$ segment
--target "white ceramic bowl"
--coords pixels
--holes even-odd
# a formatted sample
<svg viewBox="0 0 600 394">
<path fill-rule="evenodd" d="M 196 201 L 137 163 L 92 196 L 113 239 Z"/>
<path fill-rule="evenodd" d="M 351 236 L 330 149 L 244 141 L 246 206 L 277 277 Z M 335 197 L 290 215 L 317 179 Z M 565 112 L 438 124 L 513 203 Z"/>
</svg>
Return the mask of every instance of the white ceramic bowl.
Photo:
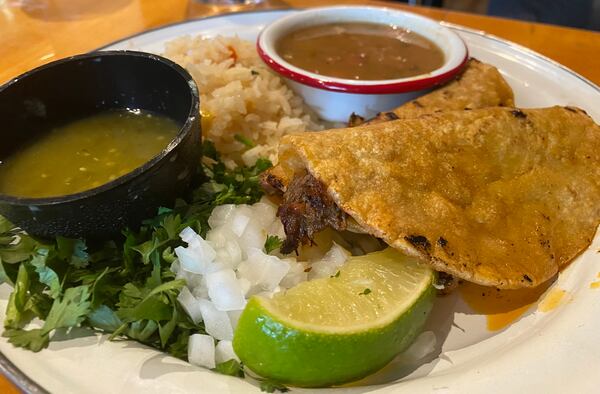
<svg viewBox="0 0 600 394">
<path fill-rule="evenodd" d="M 373 117 L 377 112 L 389 110 L 424 93 L 435 86 L 444 83 L 459 73 L 468 59 L 468 52 L 465 44 L 457 34 L 433 20 L 411 13 L 387 8 L 354 6 L 341 6 L 308 9 L 279 19 L 267 26 L 260 34 L 257 41 L 257 49 L 260 56 L 272 69 L 287 79 L 289 84 L 318 114 L 322 119 L 339 122 L 347 122 L 349 115 L 353 112 L 365 117 Z M 285 61 L 275 50 L 276 44 L 280 38 L 293 31 L 310 26 L 341 22 L 364 22 L 399 26 L 422 35 L 436 44 L 444 53 L 445 61 L 441 67 L 429 73 L 406 78 L 387 80 L 356 80 L 337 78 L 319 75 L 297 67 Z"/>
</svg>

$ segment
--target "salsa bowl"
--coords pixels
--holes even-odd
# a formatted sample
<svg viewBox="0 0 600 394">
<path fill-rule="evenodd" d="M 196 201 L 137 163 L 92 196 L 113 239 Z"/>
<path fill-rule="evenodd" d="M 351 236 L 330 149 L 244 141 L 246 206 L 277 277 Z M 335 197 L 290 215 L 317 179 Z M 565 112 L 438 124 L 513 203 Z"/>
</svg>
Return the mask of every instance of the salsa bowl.
<svg viewBox="0 0 600 394">
<path fill-rule="evenodd" d="M 2 133 L 5 142 L 0 148 L 0 162 L 4 160 L 19 148 L 25 146 L 54 127 L 104 111 L 119 109 L 148 111 L 171 119 L 177 124 L 178 130 L 174 138 L 156 155 L 144 164 L 127 173 L 97 187 L 67 195 L 37 198 L 0 194 L 0 214 L 32 235 L 43 237 L 63 236 L 102 239 L 117 235 L 126 227 L 135 227 L 145 218 L 153 216 L 159 206 L 171 203 L 187 190 L 197 172 L 201 150 L 200 140 L 199 99 L 197 88 L 191 76 L 180 66 L 162 57 L 147 53 L 128 51 L 105 51 L 74 56 L 39 67 L 12 80 L 0 87 L 0 115 L 5 123 Z M 23 174 L 23 182 L 27 182 L 27 174 Z"/>
</svg>

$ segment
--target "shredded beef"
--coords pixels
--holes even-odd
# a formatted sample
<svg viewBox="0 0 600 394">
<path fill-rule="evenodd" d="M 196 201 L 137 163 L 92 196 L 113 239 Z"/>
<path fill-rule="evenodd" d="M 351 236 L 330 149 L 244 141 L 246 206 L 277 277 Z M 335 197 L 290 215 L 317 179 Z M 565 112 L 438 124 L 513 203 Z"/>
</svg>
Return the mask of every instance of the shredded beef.
<svg viewBox="0 0 600 394">
<path fill-rule="evenodd" d="M 296 250 L 300 244 L 313 244 L 313 235 L 329 226 L 337 230 L 346 230 L 346 215 L 337 206 L 333 200 L 328 194 L 323 184 L 310 174 L 297 174 L 288 186 L 283 196 L 283 201 L 277 211 L 284 227 L 286 238 L 281 248 L 281 253 L 289 253 Z"/>
<path fill-rule="evenodd" d="M 274 195 L 283 193 L 284 186 L 280 179 L 275 176 L 267 171 L 267 172 L 263 173 L 260 178 L 260 182 L 261 186 L 266 193 L 270 195 Z"/>
</svg>

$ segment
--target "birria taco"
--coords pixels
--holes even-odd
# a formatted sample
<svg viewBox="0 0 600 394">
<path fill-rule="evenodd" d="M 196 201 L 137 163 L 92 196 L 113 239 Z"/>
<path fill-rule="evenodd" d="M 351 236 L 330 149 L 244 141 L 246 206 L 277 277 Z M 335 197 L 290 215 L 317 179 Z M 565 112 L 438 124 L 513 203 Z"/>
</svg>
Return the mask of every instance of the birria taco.
<svg viewBox="0 0 600 394">
<path fill-rule="evenodd" d="M 552 277 L 589 244 L 600 221 L 600 127 L 581 110 L 569 107 L 530 109 L 497 108 L 443 112 L 364 126 L 285 136 L 280 142 L 278 165 L 263 175 L 265 185 L 284 194 L 279 213 L 288 237 L 283 248 L 291 252 L 301 243 L 309 243 L 315 233 L 329 226 L 340 230 L 353 227 L 382 239 L 388 244 L 410 255 L 418 256 L 438 270 L 469 281 L 501 288 L 515 288 L 536 286 Z"/>
</svg>

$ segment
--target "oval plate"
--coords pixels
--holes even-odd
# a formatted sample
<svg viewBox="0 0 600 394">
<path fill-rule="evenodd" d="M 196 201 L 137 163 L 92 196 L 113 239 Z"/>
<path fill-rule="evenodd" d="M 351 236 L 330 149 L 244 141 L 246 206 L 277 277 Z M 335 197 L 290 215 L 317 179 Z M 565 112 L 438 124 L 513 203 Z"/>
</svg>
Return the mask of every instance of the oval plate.
<svg viewBox="0 0 600 394">
<path fill-rule="evenodd" d="M 590 287 L 600 274 L 599 236 L 590 247 L 562 272 L 552 287 L 563 289 L 567 293 L 561 305 L 547 313 L 539 312 L 535 305 L 520 319 L 501 331 L 487 331 L 485 318 L 469 309 L 457 293 L 438 299 L 427 328 L 436 334 L 437 344 L 434 353 L 416 362 L 400 358 L 380 372 L 361 383 L 367 385 L 320 390 L 324 392 L 349 393 L 433 392 L 440 393 L 500 393 L 530 390 L 547 393 L 580 392 L 595 392 L 600 382 L 597 372 L 600 364 L 600 291 Z M 81 329 L 72 331 L 68 338 L 56 338 L 47 349 L 35 354 L 12 347 L 4 338 L 0 338 L 0 368 L 27 392 L 50 391 L 64 393 L 134 393 L 213 392 L 217 393 L 260 392 L 256 382 L 221 375 L 196 367 L 134 342 L 126 341 L 107 342 L 106 336 L 95 335 L 87 330 Z M 498 67 L 515 92 L 517 105 L 521 107 L 540 107 L 554 105 L 574 105 L 584 109 L 600 123 L 600 88 L 565 67 L 528 49 L 481 32 L 447 24 L 465 40 L 472 56 Z M 165 42 L 184 35 L 236 35 L 254 41 L 260 30 L 269 22 L 295 11 L 266 11 L 223 15 L 180 23 L 149 31 L 115 43 L 102 49 L 131 49 L 161 53 Z M 0 310 L 5 310 L 10 288 L 4 284 L 0 288 Z M 293 389 L 299 393 L 309 390 Z"/>
</svg>

